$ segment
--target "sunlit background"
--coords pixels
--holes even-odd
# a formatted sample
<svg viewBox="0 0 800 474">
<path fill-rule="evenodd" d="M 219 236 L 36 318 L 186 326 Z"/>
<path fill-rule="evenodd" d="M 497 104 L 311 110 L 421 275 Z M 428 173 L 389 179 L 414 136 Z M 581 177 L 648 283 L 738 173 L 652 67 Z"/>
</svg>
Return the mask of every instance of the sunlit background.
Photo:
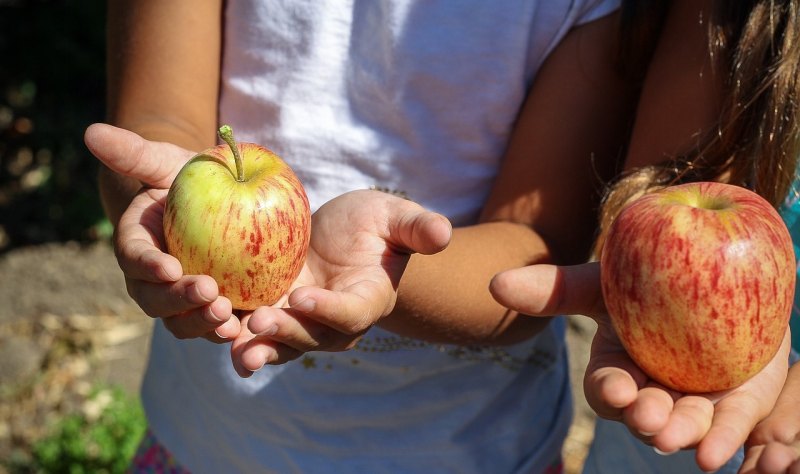
<svg viewBox="0 0 800 474">
<path fill-rule="evenodd" d="M 142 317 L 128 299 L 108 241 L 111 228 L 102 213 L 96 190 L 97 163 L 83 145 L 82 136 L 87 124 L 104 119 L 105 0 L 0 0 L 0 231 L 0 473 L 55 472 L 123 472 L 145 425 L 136 395 L 149 331 L 150 319 Z"/>
</svg>

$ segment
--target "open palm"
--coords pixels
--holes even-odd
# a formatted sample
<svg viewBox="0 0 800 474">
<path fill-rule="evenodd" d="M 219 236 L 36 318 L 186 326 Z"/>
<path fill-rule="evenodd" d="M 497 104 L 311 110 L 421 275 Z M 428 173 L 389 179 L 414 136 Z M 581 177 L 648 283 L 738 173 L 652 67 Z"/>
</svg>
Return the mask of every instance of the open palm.
<svg viewBox="0 0 800 474">
<path fill-rule="evenodd" d="M 521 313 L 537 316 L 549 316 L 563 314 L 580 314 L 592 317 L 598 323 L 584 380 L 584 390 L 588 403 L 599 416 L 624 423 L 635 436 L 665 453 L 692 447 L 697 448 L 696 459 L 699 467 L 709 472 L 718 469 L 742 446 L 755 425 L 772 410 L 786 378 L 789 347 L 788 332 L 779 351 L 765 368 L 741 386 L 725 392 L 702 394 L 682 394 L 664 387 L 645 374 L 626 353 L 611 324 L 606 312 L 600 287 L 600 268 L 597 262 L 569 267 L 537 265 L 500 273 L 492 282 L 491 290 L 498 302 Z"/>
<path fill-rule="evenodd" d="M 395 306 L 397 285 L 412 252 L 436 253 L 448 244 L 452 229 L 447 219 L 410 201 L 376 191 L 362 190 L 344 194 L 323 205 L 312 217 L 312 234 L 306 262 L 288 294 L 272 307 L 264 307 L 234 316 L 230 301 L 219 293 L 217 282 L 207 275 L 184 275 L 180 262 L 165 252 L 162 222 L 166 194 L 179 170 L 194 153 L 171 144 L 149 141 L 131 132 L 104 124 L 94 124 L 87 129 L 85 139 L 87 146 L 98 159 L 118 174 L 138 180 L 143 186 L 121 217 L 115 231 L 115 250 L 119 264 L 125 275 L 129 293 L 148 315 L 161 318 L 167 328 L 178 338 L 203 337 L 215 342 L 231 341 L 234 366 L 244 376 L 267 363 L 283 363 L 309 350 L 342 350 L 352 346 L 364 332 Z"/>
<path fill-rule="evenodd" d="M 290 291 L 287 304 L 260 308 L 242 318 L 246 325 L 233 347 L 234 363 L 243 375 L 268 363 L 282 363 L 310 350 L 336 351 L 348 349 L 372 326 L 382 317 L 390 313 L 396 301 L 397 286 L 411 254 L 416 252 L 430 254 L 442 250 L 449 241 L 451 230 L 449 222 L 442 216 L 425 210 L 413 202 L 376 191 L 360 190 L 345 194 L 323 205 L 312 217 L 312 233 L 308 257 L 303 270 Z"/>
<path fill-rule="evenodd" d="M 179 261 L 165 252 L 162 221 L 166 194 L 177 173 L 194 153 L 172 144 L 148 141 L 131 132 L 105 124 L 93 124 L 85 131 L 85 142 L 90 151 L 106 166 L 118 174 L 139 181 L 142 187 L 122 215 L 115 227 L 114 248 L 118 263 L 124 274 L 129 294 L 148 316 L 160 318 L 167 329 L 179 338 L 203 337 L 216 342 L 222 342 L 237 335 L 240 329 L 239 320 L 233 316 L 230 300 L 219 295 L 217 283 L 208 275 L 185 275 Z"/>
</svg>

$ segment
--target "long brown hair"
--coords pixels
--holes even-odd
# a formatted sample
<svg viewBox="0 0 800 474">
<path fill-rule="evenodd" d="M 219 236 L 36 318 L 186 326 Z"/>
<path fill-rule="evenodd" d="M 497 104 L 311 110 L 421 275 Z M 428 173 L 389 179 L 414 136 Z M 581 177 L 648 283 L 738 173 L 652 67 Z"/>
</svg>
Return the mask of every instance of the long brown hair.
<svg viewBox="0 0 800 474">
<path fill-rule="evenodd" d="M 632 170 L 612 184 L 605 195 L 601 213 L 601 236 L 597 246 L 602 245 L 602 235 L 624 205 L 636 197 L 651 190 L 683 182 L 720 179 L 752 189 L 777 207 L 785 199 L 794 179 L 800 146 L 800 14 L 797 0 L 732 0 L 715 2 L 715 9 L 708 23 L 709 43 L 713 63 L 724 75 L 723 103 L 716 126 L 691 149 L 659 165 Z M 620 54 L 627 66 L 626 72 L 643 75 L 644 68 L 652 53 L 669 2 L 662 0 L 623 1 L 620 45 L 625 45 Z M 630 44 L 638 44 L 638 48 L 631 49 Z"/>
</svg>

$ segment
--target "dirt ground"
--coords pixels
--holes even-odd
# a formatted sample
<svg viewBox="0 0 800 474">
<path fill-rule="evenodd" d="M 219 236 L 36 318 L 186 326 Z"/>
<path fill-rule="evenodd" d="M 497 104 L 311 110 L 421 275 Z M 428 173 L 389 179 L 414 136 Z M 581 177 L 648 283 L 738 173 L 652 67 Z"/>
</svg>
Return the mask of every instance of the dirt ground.
<svg viewBox="0 0 800 474">
<path fill-rule="evenodd" d="M 0 459 L 7 459 L 13 450 L 25 450 L 35 440 L 44 434 L 49 424 L 63 414 L 88 409 L 86 397 L 97 383 L 111 383 L 136 395 L 144 367 L 152 321 L 142 313 L 127 295 L 123 279 L 110 247 L 105 242 L 84 246 L 69 243 L 45 245 L 14 250 L 0 256 Z M 570 319 L 569 341 L 575 391 L 576 417 L 564 449 L 566 473 L 580 472 L 592 434 L 594 419 L 582 396 L 581 387 L 582 370 L 587 360 L 588 345 L 595 328 L 594 323 L 587 318 L 574 317 Z"/>
</svg>

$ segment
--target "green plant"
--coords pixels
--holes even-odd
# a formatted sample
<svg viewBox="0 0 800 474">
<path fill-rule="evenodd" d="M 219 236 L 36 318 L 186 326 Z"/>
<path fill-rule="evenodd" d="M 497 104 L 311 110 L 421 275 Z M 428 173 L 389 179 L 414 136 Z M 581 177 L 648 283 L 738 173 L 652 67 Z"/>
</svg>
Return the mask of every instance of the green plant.
<svg viewBox="0 0 800 474">
<path fill-rule="evenodd" d="M 83 409 L 78 412 L 65 416 L 56 423 L 50 434 L 34 444 L 31 459 L 28 466 L 15 466 L 14 471 L 21 472 L 68 473 L 72 474 L 95 473 L 121 473 L 125 472 L 146 429 L 146 423 L 143 411 L 139 401 L 119 388 L 113 387 L 97 388 L 84 404 Z"/>
</svg>

